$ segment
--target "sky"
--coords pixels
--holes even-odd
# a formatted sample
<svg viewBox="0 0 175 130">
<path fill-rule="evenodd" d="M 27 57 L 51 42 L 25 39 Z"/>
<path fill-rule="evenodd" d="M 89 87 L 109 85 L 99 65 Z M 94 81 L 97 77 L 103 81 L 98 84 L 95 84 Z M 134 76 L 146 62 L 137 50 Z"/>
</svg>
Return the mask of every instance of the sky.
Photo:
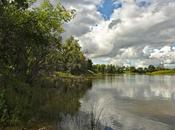
<svg viewBox="0 0 175 130">
<path fill-rule="evenodd" d="M 95 64 L 101 63 L 108 64 L 115 64 L 120 65 L 142 67 L 147 66 L 151 64 L 155 65 L 164 64 L 171 66 L 175 65 L 175 4 L 175 0 L 61 0 L 62 4 L 64 5 L 66 9 L 76 9 L 76 15 L 74 19 L 64 25 L 65 29 L 63 36 L 66 39 L 72 35 L 78 39 L 83 50 L 86 54 L 87 57 L 92 59 Z"/>
</svg>

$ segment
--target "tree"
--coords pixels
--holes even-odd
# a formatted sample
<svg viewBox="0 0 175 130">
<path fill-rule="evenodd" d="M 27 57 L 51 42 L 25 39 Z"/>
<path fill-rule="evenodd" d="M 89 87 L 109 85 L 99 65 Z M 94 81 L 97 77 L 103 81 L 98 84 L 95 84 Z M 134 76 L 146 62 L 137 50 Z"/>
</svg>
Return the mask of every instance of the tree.
<svg viewBox="0 0 175 130">
<path fill-rule="evenodd" d="M 17 7 L 18 8 L 20 8 L 25 9 L 29 7 L 30 5 L 31 4 L 37 0 L 0 0 L 0 4 L 4 6 L 11 5 L 13 5 Z"/>
<path fill-rule="evenodd" d="M 40 8 L 30 10 L 18 9 L 15 3 L 21 4 L 25 1 L 18 0 L 11 4 L 7 4 L 5 8 L 1 8 L 0 21 L 0 63 L 1 61 L 0 68 L 0 74 L 5 75 L 12 76 L 28 83 L 30 83 L 40 74 L 44 72 L 53 67 L 54 62 L 51 62 L 54 53 L 60 48 L 61 44 L 61 34 L 63 31 L 63 26 L 62 28 L 63 23 L 69 21 L 72 17 L 72 12 L 66 11 L 62 5 L 58 4 L 57 7 L 53 7 L 47 0 Z"/>
<path fill-rule="evenodd" d="M 156 68 L 155 67 L 154 65 L 149 65 L 148 68 L 148 72 L 154 72 Z"/>
<path fill-rule="evenodd" d="M 141 74 L 145 73 L 144 69 L 142 67 L 139 67 L 139 69 L 138 67 L 136 71 L 138 71 L 136 72 Z"/>
<path fill-rule="evenodd" d="M 58 58 L 58 65 L 61 65 L 61 69 L 62 67 L 64 71 L 68 71 L 72 73 L 73 74 L 77 74 L 83 72 L 86 68 L 87 70 L 86 65 L 86 59 L 82 51 L 81 52 L 81 48 L 78 43 L 78 40 L 74 39 L 74 37 L 70 37 L 70 38 L 65 41 L 65 42 L 61 47 L 59 51 L 60 55 L 60 58 Z"/>
<path fill-rule="evenodd" d="M 129 69 L 130 72 L 135 72 L 136 70 L 137 69 L 133 66 L 129 67 Z"/>
<path fill-rule="evenodd" d="M 92 70 L 93 66 L 93 63 L 91 59 L 88 59 L 87 62 L 87 68 L 88 70 Z"/>
</svg>

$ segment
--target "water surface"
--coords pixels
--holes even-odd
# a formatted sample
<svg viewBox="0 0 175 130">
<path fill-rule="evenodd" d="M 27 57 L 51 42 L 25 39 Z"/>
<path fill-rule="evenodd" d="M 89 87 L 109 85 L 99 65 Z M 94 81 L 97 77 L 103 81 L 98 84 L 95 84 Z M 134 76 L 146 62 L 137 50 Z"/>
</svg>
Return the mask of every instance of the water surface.
<svg viewBox="0 0 175 130">
<path fill-rule="evenodd" d="M 5 89 L 5 95 L 3 102 L 5 101 L 5 105 L 4 110 L 8 111 L 6 120 L 11 123 L 10 130 L 19 130 L 19 128 L 27 128 L 27 130 L 38 130 L 39 128 L 46 127 L 56 130 L 97 130 L 92 127 L 92 119 L 94 118 L 99 119 L 99 130 L 103 130 L 106 126 L 114 129 L 115 130 L 175 130 L 175 76 L 160 76 L 138 75 L 117 75 L 115 76 L 107 76 L 102 78 L 90 80 L 68 79 L 64 79 L 56 81 L 53 83 L 44 82 L 40 85 L 35 87 L 30 87 L 26 86 L 16 87 L 12 86 Z"/>
<path fill-rule="evenodd" d="M 101 112 L 100 121 L 104 126 L 112 127 L 113 129 L 122 130 L 175 130 L 175 76 L 159 76 L 137 75 L 121 75 L 119 76 L 107 76 L 101 79 L 96 79 L 92 81 L 92 89 L 87 91 L 85 95 L 81 100 L 81 106 L 80 111 L 88 113 L 93 110 L 97 115 Z"/>
</svg>

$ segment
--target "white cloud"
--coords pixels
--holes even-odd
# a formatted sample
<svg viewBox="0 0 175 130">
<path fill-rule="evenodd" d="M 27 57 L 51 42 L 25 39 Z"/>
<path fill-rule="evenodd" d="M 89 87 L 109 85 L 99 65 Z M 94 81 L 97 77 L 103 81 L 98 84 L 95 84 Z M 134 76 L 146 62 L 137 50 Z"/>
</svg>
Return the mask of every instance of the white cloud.
<svg viewBox="0 0 175 130">
<path fill-rule="evenodd" d="M 173 47 L 169 46 L 163 46 L 163 47 L 159 49 L 155 49 L 153 53 L 150 54 L 150 58 L 154 58 L 159 59 L 165 63 L 170 64 L 175 64 L 175 49 L 174 51 Z"/>
<path fill-rule="evenodd" d="M 65 36 L 75 35 L 80 41 L 83 50 L 88 51 L 88 55 L 95 60 L 103 59 L 109 59 L 105 61 L 108 63 L 127 64 L 139 65 L 158 64 L 163 61 L 165 62 L 174 63 L 175 56 L 175 52 L 171 46 L 175 39 L 175 0 L 152 0 L 149 5 L 145 6 L 140 6 L 133 0 L 123 0 L 122 8 L 116 9 L 112 15 L 110 20 L 105 21 L 95 7 L 100 4 L 102 0 L 83 0 L 76 0 L 72 1 L 68 0 L 64 0 L 63 3 L 69 10 L 73 8 L 77 10 L 77 15 L 74 20 L 69 23 L 65 25 L 66 30 Z M 105 60 L 101 60 L 102 62 Z"/>
<path fill-rule="evenodd" d="M 96 7 L 96 5 L 100 4 L 100 0 L 81 0 L 62 0 L 62 4 L 64 5 L 66 9 L 74 9 L 76 10 L 76 14 L 75 18 L 70 21 L 70 22 L 65 24 L 66 32 L 62 35 L 66 38 L 72 35 L 79 37 L 82 35 L 86 34 L 86 33 L 91 31 L 92 26 L 99 24 L 99 23 L 102 19 L 102 18 L 99 12 L 97 12 Z"/>
</svg>

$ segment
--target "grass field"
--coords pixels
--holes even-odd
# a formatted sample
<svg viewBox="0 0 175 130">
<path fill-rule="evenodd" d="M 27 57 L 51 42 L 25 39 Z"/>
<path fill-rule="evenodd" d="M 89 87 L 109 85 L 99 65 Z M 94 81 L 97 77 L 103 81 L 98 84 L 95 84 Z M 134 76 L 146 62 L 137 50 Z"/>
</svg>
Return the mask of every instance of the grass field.
<svg viewBox="0 0 175 130">
<path fill-rule="evenodd" d="M 173 70 L 164 70 L 156 71 L 148 74 L 155 75 L 175 75 L 175 69 L 171 69 Z"/>
</svg>

